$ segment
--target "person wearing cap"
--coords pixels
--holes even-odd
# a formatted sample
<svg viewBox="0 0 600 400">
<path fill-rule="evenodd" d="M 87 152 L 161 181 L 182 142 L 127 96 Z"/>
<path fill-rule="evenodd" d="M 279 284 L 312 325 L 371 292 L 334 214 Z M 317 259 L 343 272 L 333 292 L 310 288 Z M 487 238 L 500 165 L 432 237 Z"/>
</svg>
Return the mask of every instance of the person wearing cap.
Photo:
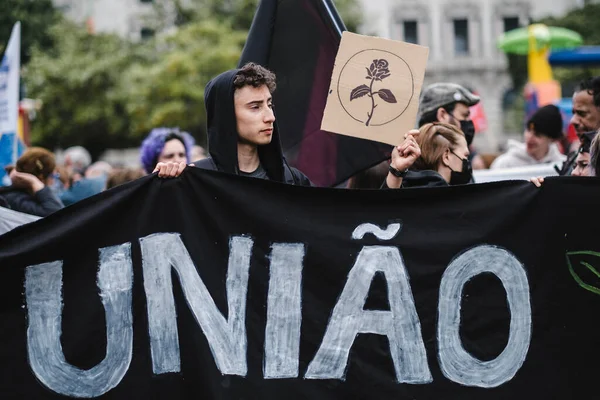
<svg viewBox="0 0 600 400">
<path fill-rule="evenodd" d="M 468 145 L 472 143 L 475 132 L 474 124 L 470 118 L 470 112 L 469 107 L 479 104 L 480 98 L 462 86 L 454 83 L 435 83 L 425 88 L 422 93 L 419 108 L 419 127 L 431 122 L 441 122 L 453 125 L 463 131 Z"/>
<path fill-rule="evenodd" d="M 421 97 L 419 109 L 419 128 L 425 124 L 435 122 L 447 123 L 455 126 L 464 132 L 470 151 L 469 159 L 474 169 L 481 169 L 486 168 L 484 161 L 471 146 L 475 135 L 475 127 L 471 118 L 470 107 L 480 103 L 480 97 L 476 95 L 464 87 L 454 83 L 446 83 L 442 82 L 433 84 L 424 89 Z"/>
<path fill-rule="evenodd" d="M 418 114 L 419 122 L 419 128 L 431 123 L 449 124 L 463 132 L 468 148 L 472 142 L 476 130 L 470 117 L 470 107 L 479 103 L 480 98 L 462 86 L 454 83 L 435 83 L 428 86 L 423 90 L 421 95 Z M 393 149 L 389 172 L 381 188 L 398 188 L 407 186 L 407 180 L 403 178 L 409 175 L 408 170 L 421 155 L 421 150 L 416 138 L 419 134 L 419 130 L 411 130 L 405 136 L 404 142 Z M 468 161 L 468 169 L 472 170 L 471 163 L 483 165 L 483 161 L 473 152 L 469 152 Z M 431 182 L 427 182 L 426 186 L 448 183 L 442 180 L 435 179 Z M 424 179 L 415 179 L 422 184 Z"/>
<path fill-rule="evenodd" d="M 495 159 L 490 168 L 493 169 L 521 167 L 531 165 L 547 163 L 562 163 L 567 157 L 561 153 L 557 144 L 563 135 L 562 130 L 562 118 L 559 108 L 553 105 L 547 105 L 538 109 L 533 115 L 527 123 L 524 133 L 524 143 L 513 140 L 509 140 L 508 145 L 508 151 Z"/>
</svg>

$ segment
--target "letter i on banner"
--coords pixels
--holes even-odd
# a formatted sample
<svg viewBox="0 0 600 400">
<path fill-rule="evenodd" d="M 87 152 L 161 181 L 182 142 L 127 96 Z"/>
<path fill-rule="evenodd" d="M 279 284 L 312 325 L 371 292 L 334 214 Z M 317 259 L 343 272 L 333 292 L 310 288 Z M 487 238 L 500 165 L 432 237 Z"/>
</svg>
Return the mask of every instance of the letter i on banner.
<svg viewBox="0 0 600 400">
<path fill-rule="evenodd" d="M 20 61 L 21 33 L 20 22 L 17 22 L 14 26 L 5 52 L 0 65 L 0 168 L 0 178 L 4 178 L 4 166 L 16 163 L 19 153 L 19 140 L 17 134 L 19 91 Z"/>
</svg>

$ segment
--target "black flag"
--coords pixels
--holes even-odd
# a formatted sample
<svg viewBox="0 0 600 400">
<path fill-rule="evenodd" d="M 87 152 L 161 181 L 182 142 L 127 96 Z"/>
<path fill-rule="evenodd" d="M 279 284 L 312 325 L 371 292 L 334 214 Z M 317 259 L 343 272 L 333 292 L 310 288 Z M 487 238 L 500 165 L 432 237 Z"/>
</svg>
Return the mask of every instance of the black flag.
<svg viewBox="0 0 600 400">
<path fill-rule="evenodd" d="M 302 171 L 318 186 L 334 186 L 343 182 L 351 176 L 388 158 L 391 152 L 391 145 L 325 132 L 320 129 L 334 64 L 342 33 L 346 29 L 331 0 L 261 0 L 254 18 L 239 64 L 241 66 L 248 62 L 256 62 L 277 73 L 277 87 L 275 98 L 277 121 L 280 129 L 283 148 L 286 157 L 291 164 Z"/>
</svg>

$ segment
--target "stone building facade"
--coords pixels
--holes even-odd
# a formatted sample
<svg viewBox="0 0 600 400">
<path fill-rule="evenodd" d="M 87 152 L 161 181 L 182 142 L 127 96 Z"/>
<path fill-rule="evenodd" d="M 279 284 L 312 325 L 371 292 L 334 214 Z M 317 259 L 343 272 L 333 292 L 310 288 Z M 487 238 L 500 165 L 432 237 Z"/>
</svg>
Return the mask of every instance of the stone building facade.
<svg viewBox="0 0 600 400">
<path fill-rule="evenodd" d="M 362 33 L 410 42 L 429 47 L 430 51 L 425 77 L 425 84 L 442 81 L 459 83 L 477 92 L 482 98 L 482 103 L 487 116 L 488 130 L 482 135 L 477 135 L 476 143 L 482 151 L 496 151 L 505 142 L 507 134 L 517 132 L 504 132 L 502 102 L 504 93 L 513 86 L 507 71 L 508 64 L 506 55 L 496 48 L 497 38 L 505 31 L 527 25 L 529 21 L 549 16 L 560 16 L 574 8 L 583 6 L 583 1 L 579 0 L 367 0 L 361 0 L 365 13 L 365 20 L 361 29 Z"/>
<path fill-rule="evenodd" d="M 504 31 L 528 24 L 531 19 L 538 19 L 549 15 L 560 16 L 572 9 L 584 5 L 584 0 L 364 0 L 359 0 L 364 11 L 364 22 L 361 28 L 361 33 L 415 43 L 429 47 L 430 51 L 425 78 L 425 84 L 441 81 L 449 81 L 462 84 L 476 91 L 482 98 L 482 103 L 487 116 L 488 128 L 484 135 L 477 135 L 476 143 L 482 151 L 496 151 L 505 142 L 507 134 L 519 134 L 519 132 L 504 132 L 502 102 L 504 93 L 513 86 L 507 71 L 508 62 L 506 56 L 496 48 L 496 39 Z M 148 26 L 148 19 L 154 11 L 154 0 L 54 0 L 56 6 L 63 10 L 68 17 L 78 22 L 92 21 L 93 30 L 97 32 L 112 32 L 134 40 L 138 40 L 154 33 Z"/>
<path fill-rule="evenodd" d="M 106 32 L 115 33 L 121 36 L 136 40 L 140 39 L 147 35 L 152 35 L 154 32 L 148 26 L 147 21 L 154 12 L 153 0 L 53 0 L 56 7 L 63 11 L 68 18 L 79 23 L 89 22 L 94 32 Z"/>
</svg>

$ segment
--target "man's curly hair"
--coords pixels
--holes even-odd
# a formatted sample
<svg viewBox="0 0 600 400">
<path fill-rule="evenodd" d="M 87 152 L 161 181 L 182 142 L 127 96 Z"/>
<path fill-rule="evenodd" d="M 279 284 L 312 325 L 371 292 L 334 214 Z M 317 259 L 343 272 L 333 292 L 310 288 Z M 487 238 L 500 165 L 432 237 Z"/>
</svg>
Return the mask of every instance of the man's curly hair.
<svg viewBox="0 0 600 400">
<path fill-rule="evenodd" d="M 596 77 L 591 77 L 584 80 L 580 82 L 578 86 L 576 87 L 575 92 L 585 91 L 592 96 L 594 105 L 597 107 L 600 107 L 600 76 L 594 76 Z"/>
<path fill-rule="evenodd" d="M 275 74 L 262 66 L 251 62 L 244 65 L 237 73 L 234 79 L 233 85 L 235 89 L 240 89 L 246 86 L 251 86 L 256 88 L 261 86 L 266 85 L 272 94 L 276 88 L 276 79 Z"/>
</svg>

